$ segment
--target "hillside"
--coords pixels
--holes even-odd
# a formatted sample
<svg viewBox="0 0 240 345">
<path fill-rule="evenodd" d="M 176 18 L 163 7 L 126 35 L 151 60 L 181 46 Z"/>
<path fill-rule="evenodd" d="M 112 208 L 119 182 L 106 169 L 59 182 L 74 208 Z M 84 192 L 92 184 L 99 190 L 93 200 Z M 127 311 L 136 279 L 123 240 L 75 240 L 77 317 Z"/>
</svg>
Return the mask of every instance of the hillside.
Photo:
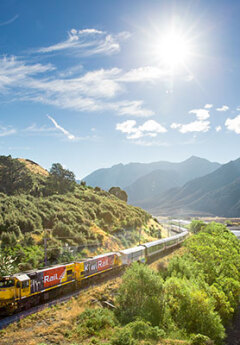
<svg viewBox="0 0 240 345">
<path fill-rule="evenodd" d="M 229 162 L 210 174 L 186 183 L 183 187 L 158 195 L 158 206 L 149 205 L 151 210 L 154 214 L 172 214 L 176 215 L 185 214 L 199 214 L 232 217 L 239 216 L 240 208 L 240 159 Z"/>
<path fill-rule="evenodd" d="M 0 215 L 0 245 L 2 251 L 10 254 L 16 258 L 15 267 L 17 264 L 19 269 L 29 269 L 43 264 L 44 253 L 43 248 L 44 237 L 47 236 L 48 256 L 48 263 L 71 261 L 74 255 L 85 256 L 104 251 L 116 250 L 139 242 L 139 229 L 142 228 L 142 239 L 150 240 L 159 235 L 160 227 L 147 212 L 132 206 L 99 188 L 94 189 L 83 185 L 71 184 L 72 191 L 60 194 L 53 191 L 49 187 L 49 183 L 55 183 L 54 176 L 50 173 L 48 177 L 41 175 L 42 170 L 38 165 L 37 170 L 29 170 L 23 163 L 9 157 L 0 156 L 0 207 L 2 211 Z M 12 181 L 14 175 L 14 184 L 17 188 L 13 190 L 11 185 Z"/>
<path fill-rule="evenodd" d="M 129 198 L 129 202 L 135 205 L 141 204 L 145 208 L 144 200 L 152 198 L 170 188 L 184 185 L 186 182 L 198 177 L 206 175 L 219 168 L 220 164 L 209 162 L 208 160 L 193 156 L 188 159 L 179 163 L 174 163 L 162 161 L 153 163 L 131 163 L 126 165 L 120 164 L 107 169 L 100 169 L 87 176 L 83 180 L 89 185 L 94 187 L 97 186 L 107 190 L 112 186 L 118 186 L 127 191 Z"/>
<path fill-rule="evenodd" d="M 48 176 L 49 174 L 49 172 L 45 169 L 40 166 L 40 165 L 36 163 L 31 160 L 22 158 L 19 158 L 18 160 L 23 163 L 24 163 L 27 169 L 28 169 L 34 174 L 45 176 Z"/>
</svg>

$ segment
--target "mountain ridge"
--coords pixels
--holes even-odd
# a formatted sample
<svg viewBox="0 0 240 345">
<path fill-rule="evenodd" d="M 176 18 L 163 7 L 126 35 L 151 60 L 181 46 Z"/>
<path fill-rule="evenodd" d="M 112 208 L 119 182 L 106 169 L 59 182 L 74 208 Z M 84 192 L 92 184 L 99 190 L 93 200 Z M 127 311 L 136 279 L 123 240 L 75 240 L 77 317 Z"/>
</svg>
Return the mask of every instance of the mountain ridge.
<svg viewBox="0 0 240 345">
<path fill-rule="evenodd" d="M 121 163 L 113 166 L 109 168 L 102 168 L 94 171 L 90 174 L 84 177 L 83 180 L 89 185 L 93 187 L 98 186 L 106 190 L 113 186 L 118 186 L 122 188 L 127 188 L 138 179 L 156 170 L 174 170 L 173 168 L 177 166 L 182 164 L 186 166 L 194 165 L 197 162 L 201 162 L 201 164 L 206 164 L 206 162 L 210 163 L 213 167 L 212 170 L 214 170 L 221 165 L 216 162 L 209 162 L 208 160 L 194 156 L 192 156 L 182 162 L 176 162 L 160 161 L 148 163 L 144 163 L 132 162 L 125 165 Z M 202 173 L 202 175 L 210 171 L 207 170 Z M 184 170 L 182 173 L 184 174 Z"/>
<path fill-rule="evenodd" d="M 230 161 L 211 173 L 188 182 L 182 187 L 175 189 L 174 193 L 168 191 L 158 196 L 158 206 L 152 207 L 144 207 L 155 214 L 181 214 L 181 212 L 190 211 L 190 213 L 199 212 L 216 216 L 237 217 L 240 213 L 240 157 L 234 161 Z"/>
</svg>

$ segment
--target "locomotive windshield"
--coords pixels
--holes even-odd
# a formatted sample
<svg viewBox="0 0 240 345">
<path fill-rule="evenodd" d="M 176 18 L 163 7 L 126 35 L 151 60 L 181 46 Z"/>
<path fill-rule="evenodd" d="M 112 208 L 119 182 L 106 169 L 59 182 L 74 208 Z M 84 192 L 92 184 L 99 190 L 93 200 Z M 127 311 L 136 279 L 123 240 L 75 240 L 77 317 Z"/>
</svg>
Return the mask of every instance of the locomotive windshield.
<svg viewBox="0 0 240 345">
<path fill-rule="evenodd" d="M 14 286 L 14 280 L 8 279 L 1 279 L 0 282 L 0 288 L 5 288 Z"/>
</svg>

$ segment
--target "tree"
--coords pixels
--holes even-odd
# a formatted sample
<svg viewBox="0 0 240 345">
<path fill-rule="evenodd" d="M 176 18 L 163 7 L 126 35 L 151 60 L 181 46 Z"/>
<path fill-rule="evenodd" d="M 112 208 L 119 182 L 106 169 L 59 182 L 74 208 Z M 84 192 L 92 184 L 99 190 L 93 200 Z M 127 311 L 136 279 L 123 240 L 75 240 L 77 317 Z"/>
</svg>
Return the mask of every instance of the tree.
<svg viewBox="0 0 240 345">
<path fill-rule="evenodd" d="M 69 169 L 64 169 L 60 163 L 54 163 L 50 169 L 50 173 L 47 179 L 46 186 L 46 193 L 47 195 L 56 194 L 64 194 L 68 192 L 74 191 L 74 190 L 76 184 L 75 177 L 74 173 L 68 170 Z"/>
<path fill-rule="evenodd" d="M 14 268 L 13 264 L 15 260 L 10 256 L 5 255 L 1 253 L 0 254 L 0 276 L 10 275 L 13 274 L 14 270 Z"/>
<path fill-rule="evenodd" d="M 125 201 L 126 203 L 128 199 L 128 196 L 126 192 L 119 187 L 112 187 L 109 189 L 109 193 L 114 195 L 121 200 Z"/>
<path fill-rule="evenodd" d="M 203 221 L 199 220 L 193 220 L 190 225 L 190 231 L 195 234 L 202 230 L 206 225 Z"/>
<path fill-rule="evenodd" d="M 148 267 L 134 262 L 132 265 L 124 274 L 117 298 L 117 305 L 118 303 L 117 313 L 120 319 L 123 323 L 127 323 L 133 321 L 137 318 L 141 318 L 146 321 L 149 321 L 154 326 L 158 326 L 161 320 L 163 307 L 162 302 L 162 294 L 163 280 L 159 275 Z"/>
<path fill-rule="evenodd" d="M 18 159 L 14 159 L 10 156 L 0 156 L 0 191 L 8 195 L 11 195 L 25 193 L 29 193 L 33 187 L 34 183 L 33 179 L 29 171 L 25 166 L 24 163 L 20 162 Z"/>
</svg>

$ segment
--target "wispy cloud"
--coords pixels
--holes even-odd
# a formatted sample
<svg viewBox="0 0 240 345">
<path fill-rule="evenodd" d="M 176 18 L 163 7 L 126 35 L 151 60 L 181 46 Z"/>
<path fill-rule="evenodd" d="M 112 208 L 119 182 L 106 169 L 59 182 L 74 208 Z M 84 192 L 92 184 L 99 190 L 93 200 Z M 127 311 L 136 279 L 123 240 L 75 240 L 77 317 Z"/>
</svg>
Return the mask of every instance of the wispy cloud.
<svg viewBox="0 0 240 345">
<path fill-rule="evenodd" d="M 171 71 L 166 69 L 157 67 L 149 66 L 143 66 L 145 67 L 141 67 L 134 69 L 133 69 L 125 73 L 118 78 L 118 81 L 130 83 L 133 82 L 153 82 L 153 81 L 162 79 L 163 80 L 171 74 Z"/>
<path fill-rule="evenodd" d="M 0 92 L 6 90 L 10 87 L 15 88 L 20 87 L 20 88 L 28 86 L 31 77 L 35 76 L 38 74 L 52 71 L 55 68 L 50 64 L 43 65 L 38 63 L 36 64 L 27 64 L 24 62 L 19 60 L 14 57 L 6 58 L 8 57 L 3 57 L 0 61 Z"/>
<path fill-rule="evenodd" d="M 0 92 L 5 93 L 13 91 L 17 99 L 25 101 L 32 101 L 40 103 L 53 105 L 63 109 L 72 109 L 78 111 L 112 111 L 120 115 L 124 115 L 146 117 L 154 115 L 153 111 L 145 107 L 143 100 L 111 100 L 122 93 L 126 93 L 125 86 L 127 82 L 119 81 L 120 77 L 126 73 L 116 67 L 108 70 L 103 69 L 92 71 L 79 75 L 80 71 L 78 70 L 77 75 L 63 78 L 59 77 L 59 74 L 51 64 L 44 65 L 40 64 L 29 64 L 23 61 L 20 61 L 14 57 L 10 58 L 4 57 L 0 62 Z M 47 72 L 47 77 L 39 77 L 39 73 L 46 75 Z"/>
<path fill-rule="evenodd" d="M 145 122 L 141 125 L 136 127 L 136 123 L 137 124 L 135 120 L 128 120 L 121 123 L 116 124 L 116 130 L 120 131 L 123 133 L 127 134 L 127 139 L 138 139 L 144 137 L 156 137 L 159 133 L 163 133 L 167 132 L 166 128 L 165 128 L 160 124 L 157 122 L 153 120 L 149 120 Z"/>
<path fill-rule="evenodd" d="M 0 26 L 3 26 L 8 25 L 14 22 L 19 16 L 17 13 L 15 16 L 6 21 L 2 22 L 0 22 Z"/>
<path fill-rule="evenodd" d="M 59 130 L 70 140 L 75 140 L 76 138 L 75 136 L 65 129 L 58 124 L 55 119 L 54 120 L 51 116 L 47 115 L 47 117 L 51 120 L 55 127 Z"/>
<path fill-rule="evenodd" d="M 215 128 L 216 132 L 220 132 L 222 129 L 222 127 L 220 126 L 218 126 Z"/>
<path fill-rule="evenodd" d="M 120 41 L 130 36 L 125 33 L 121 33 L 117 35 L 113 35 L 103 31 L 92 28 L 80 30 L 72 29 L 68 34 L 68 38 L 65 40 L 47 47 L 43 47 L 37 50 L 37 52 L 42 53 L 48 53 L 71 49 L 71 51 L 74 50 L 86 56 L 100 54 L 105 54 L 110 55 L 116 52 L 120 51 Z"/>
<path fill-rule="evenodd" d="M 43 133 L 48 134 L 54 132 L 58 131 L 56 127 L 48 127 L 44 125 L 45 126 L 40 126 L 40 127 L 35 124 L 32 124 L 32 125 L 24 129 L 23 132 L 35 135 L 38 134 L 45 134 Z"/>
<path fill-rule="evenodd" d="M 233 131 L 237 134 L 240 134 L 240 115 L 236 116 L 237 117 L 230 119 L 232 118 L 227 118 L 227 120 L 225 122 L 225 126 L 226 126 L 228 130 Z"/>
<path fill-rule="evenodd" d="M 8 127 L 8 128 L 0 126 L 0 137 L 3 137 L 15 134 L 17 132 L 16 129 L 15 129 Z"/>
<path fill-rule="evenodd" d="M 224 112 L 228 110 L 229 110 L 229 106 L 225 105 L 224 105 L 221 107 L 215 109 L 220 112 Z"/>
</svg>

